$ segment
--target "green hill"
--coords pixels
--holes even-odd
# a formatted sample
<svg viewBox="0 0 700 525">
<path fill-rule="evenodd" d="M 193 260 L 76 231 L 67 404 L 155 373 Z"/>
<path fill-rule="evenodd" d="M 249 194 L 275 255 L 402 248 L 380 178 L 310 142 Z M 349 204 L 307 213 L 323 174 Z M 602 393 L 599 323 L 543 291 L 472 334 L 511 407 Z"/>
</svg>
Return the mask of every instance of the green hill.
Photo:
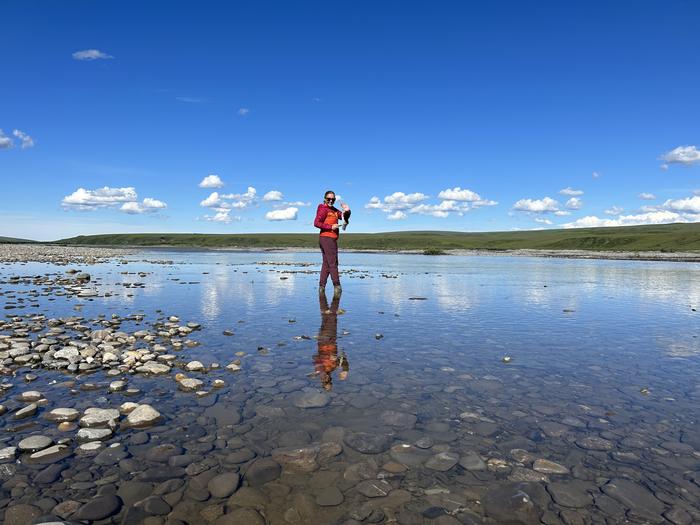
<svg viewBox="0 0 700 525">
<path fill-rule="evenodd" d="M 0 236 L 0 243 L 35 243 L 36 241 L 25 239 L 6 237 Z"/>
<path fill-rule="evenodd" d="M 341 235 L 341 248 L 375 250 L 438 250 L 461 249 L 497 250 L 518 249 L 622 251 L 643 251 L 682 252 L 700 250 L 700 223 L 599 228 L 470 233 L 461 232 L 433 231 L 393 232 L 371 234 L 361 233 L 345 233 Z M 318 246 L 318 234 L 161 234 L 117 234 L 80 236 L 56 241 L 57 244 L 74 245 L 152 247 L 161 246 L 210 248 L 284 248 L 289 247 L 314 248 Z"/>
</svg>

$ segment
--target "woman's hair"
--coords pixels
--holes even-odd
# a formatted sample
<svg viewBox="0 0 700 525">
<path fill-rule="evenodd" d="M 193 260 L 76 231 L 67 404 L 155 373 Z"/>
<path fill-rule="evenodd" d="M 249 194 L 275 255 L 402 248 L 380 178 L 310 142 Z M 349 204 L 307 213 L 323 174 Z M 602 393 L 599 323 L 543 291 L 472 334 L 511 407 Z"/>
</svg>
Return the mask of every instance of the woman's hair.
<svg viewBox="0 0 700 525">
<path fill-rule="evenodd" d="M 329 193 L 331 193 L 335 195 L 335 192 L 331 190 L 327 190 L 324 194 L 324 199 L 326 198 Z"/>
</svg>

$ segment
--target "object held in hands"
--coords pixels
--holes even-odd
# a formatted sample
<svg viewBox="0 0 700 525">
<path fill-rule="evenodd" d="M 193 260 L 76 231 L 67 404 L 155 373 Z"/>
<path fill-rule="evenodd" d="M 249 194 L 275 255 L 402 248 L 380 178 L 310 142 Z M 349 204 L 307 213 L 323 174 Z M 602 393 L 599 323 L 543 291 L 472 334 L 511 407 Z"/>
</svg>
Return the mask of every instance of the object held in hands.
<svg viewBox="0 0 700 525">
<path fill-rule="evenodd" d="M 342 227 L 342 228 L 344 232 L 347 227 L 349 223 L 349 219 L 351 215 L 351 211 L 347 205 L 343 205 L 343 210 L 344 208 L 343 215 L 343 219 L 344 223 Z"/>
</svg>

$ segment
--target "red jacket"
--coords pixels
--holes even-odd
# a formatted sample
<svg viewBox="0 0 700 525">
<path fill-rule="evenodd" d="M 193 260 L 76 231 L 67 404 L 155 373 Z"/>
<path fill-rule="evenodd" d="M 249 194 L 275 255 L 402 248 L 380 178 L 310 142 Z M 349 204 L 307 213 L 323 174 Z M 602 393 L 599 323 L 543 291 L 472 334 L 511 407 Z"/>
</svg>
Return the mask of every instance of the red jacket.
<svg viewBox="0 0 700 525">
<path fill-rule="evenodd" d="M 324 203 L 318 205 L 316 216 L 314 222 L 314 226 L 320 229 L 320 235 L 334 238 L 338 238 L 339 234 L 339 229 L 333 230 L 332 224 L 338 224 L 342 216 L 342 212 L 333 206 L 329 206 Z"/>
</svg>

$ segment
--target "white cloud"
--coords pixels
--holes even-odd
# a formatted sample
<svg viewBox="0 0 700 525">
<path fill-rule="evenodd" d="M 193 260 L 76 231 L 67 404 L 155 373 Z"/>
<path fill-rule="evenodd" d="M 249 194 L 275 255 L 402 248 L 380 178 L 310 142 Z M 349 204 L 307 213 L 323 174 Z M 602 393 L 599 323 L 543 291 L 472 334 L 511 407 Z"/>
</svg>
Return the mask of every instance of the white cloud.
<svg viewBox="0 0 700 525">
<path fill-rule="evenodd" d="M 166 203 L 156 199 L 150 198 L 144 198 L 141 203 L 133 201 L 124 203 L 121 207 L 120 211 L 131 214 L 140 214 L 154 212 L 161 209 L 165 209 L 167 207 Z"/>
<path fill-rule="evenodd" d="M 225 194 L 221 195 L 221 199 L 232 201 L 233 202 L 223 202 L 220 206 L 224 208 L 232 208 L 241 209 L 246 208 L 256 201 L 257 191 L 253 186 L 249 186 L 244 194 Z"/>
<path fill-rule="evenodd" d="M 0 149 L 10 149 L 14 146 L 12 138 L 5 135 L 2 129 L 0 129 Z"/>
<path fill-rule="evenodd" d="M 692 197 L 675 200 L 666 200 L 663 205 L 664 208 L 673 211 L 694 214 L 700 214 L 700 196 L 695 195 Z"/>
<path fill-rule="evenodd" d="M 245 116 L 249 114 L 250 113 L 250 109 L 245 107 L 240 107 L 237 112 L 239 116 Z"/>
<path fill-rule="evenodd" d="M 572 198 L 568 199 L 565 205 L 566 208 L 572 210 L 579 210 L 582 208 L 583 204 L 580 198 L 574 197 L 570 197 Z"/>
<path fill-rule="evenodd" d="M 572 197 L 575 197 L 583 195 L 585 193 L 581 190 L 576 190 L 571 188 L 571 187 L 567 187 L 559 191 L 559 194 Z"/>
<path fill-rule="evenodd" d="M 666 210 L 661 210 L 633 215 L 619 215 L 617 219 L 606 219 L 595 216 L 586 216 L 570 223 L 563 224 L 563 228 L 609 227 L 654 224 L 660 224 L 680 222 L 696 222 L 691 218 L 682 216 L 681 214 Z"/>
<path fill-rule="evenodd" d="M 114 58 L 114 57 L 96 49 L 88 49 L 79 51 L 73 53 L 72 56 L 75 60 L 84 60 L 89 61 L 101 59 L 110 59 Z"/>
<path fill-rule="evenodd" d="M 661 167 L 666 170 L 671 164 L 679 164 L 687 166 L 695 164 L 700 164 L 700 151 L 694 146 L 680 146 L 664 154 L 659 158 L 665 162 Z"/>
<path fill-rule="evenodd" d="M 406 194 L 402 192 L 394 192 L 394 193 L 385 197 L 384 200 L 385 204 L 395 209 L 406 209 L 411 207 L 417 203 L 427 199 L 429 197 L 423 193 L 415 192 L 417 193 Z"/>
<path fill-rule="evenodd" d="M 387 219 L 392 221 L 405 219 L 408 216 L 403 211 L 399 210 L 398 210 L 393 213 L 387 215 Z"/>
<path fill-rule="evenodd" d="M 599 172 L 595 171 L 593 171 L 592 174 L 592 178 L 596 179 L 600 177 L 602 175 Z"/>
<path fill-rule="evenodd" d="M 545 213 L 558 211 L 560 206 L 559 202 L 547 196 L 541 199 L 530 199 L 528 198 L 519 200 L 514 204 L 513 209 L 520 211 L 524 211 L 534 213 Z"/>
<path fill-rule="evenodd" d="M 26 133 L 16 129 L 12 131 L 14 136 L 21 140 L 21 149 L 27 149 L 33 147 L 35 144 L 33 138 Z"/>
<path fill-rule="evenodd" d="M 69 209 L 83 211 L 92 211 L 103 208 L 114 208 L 119 207 L 119 210 L 131 214 L 135 214 L 155 212 L 161 209 L 165 209 L 168 205 L 164 202 L 153 198 L 144 198 L 142 202 L 138 202 L 138 196 L 134 187 L 112 188 L 106 186 L 93 190 L 88 190 L 83 188 L 79 188 L 70 195 L 64 197 L 61 204 L 64 209 Z"/>
<path fill-rule="evenodd" d="M 205 99 L 197 97 L 179 96 L 174 98 L 179 101 L 186 103 L 201 103 L 205 101 Z"/>
<path fill-rule="evenodd" d="M 204 215 L 201 220 L 228 224 L 234 220 L 238 221 L 241 217 L 230 217 L 230 209 L 216 209 L 216 214 L 212 216 L 208 215 Z"/>
<path fill-rule="evenodd" d="M 283 196 L 282 192 L 275 190 L 271 190 L 266 193 L 263 197 L 263 201 L 279 201 L 283 200 Z"/>
<path fill-rule="evenodd" d="M 566 216 L 571 215 L 571 212 L 564 210 L 558 210 L 552 213 L 556 216 Z"/>
<path fill-rule="evenodd" d="M 613 206 L 610 208 L 605 210 L 604 213 L 608 214 L 609 215 L 617 215 L 621 214 L 624 210 L 624 208 L 617 206 Z"/>
<path fill-rule="evenodd" d="M 479 201 L 483 199 L 476 193 L 468 189 L 463 189 L 459 187 L 454 188 L 450 189 L 449 188 L 442 191 L 438 194 L 438 198 L 445 200 L 470 202 Z"/>
<path fill-rule="evenodd" d="M 534 221 L 538 223 L 548 225 L 552 225 L 553 223 L 552 221 L 543 217 L 534 217 Z"/>
<path fill-rule="evenodd" d="M 214 174 L 210 174 L 202 179 L 202 180 L 199 184 L 199 188 L 220 188 L 224 186 L 224 183 L 219 176 Z"/>
<path fill-rule="evenodd" d="M 275 210 L 270 211 L 265 214 L 265 219 L 272 221 L 276 221 L 297 220 L 298 208 L 294 207 L 291 207 L 283 209 Z"/>
<path fill-rule="evenodd" d="M 212 192 L 208 197 L 200 202 L 200 205 L 204 207 L 217 207 L 221 204 L 221 200 L 218 192 Z"/>
<path fill-rule="evenodd" d="M 656 198 L 655 194 L 643 192 L 639 194 L 638 197 L 643 200 L 655 200 Z"/>
<path fill-rule="evenodd" d="M 286 206 L 307 207 L 311 206 L 311 202 L 297 201 L 293 201 L 291 202 L 287 202 L 283 203 L 285 207 Z"/>
</svg>

